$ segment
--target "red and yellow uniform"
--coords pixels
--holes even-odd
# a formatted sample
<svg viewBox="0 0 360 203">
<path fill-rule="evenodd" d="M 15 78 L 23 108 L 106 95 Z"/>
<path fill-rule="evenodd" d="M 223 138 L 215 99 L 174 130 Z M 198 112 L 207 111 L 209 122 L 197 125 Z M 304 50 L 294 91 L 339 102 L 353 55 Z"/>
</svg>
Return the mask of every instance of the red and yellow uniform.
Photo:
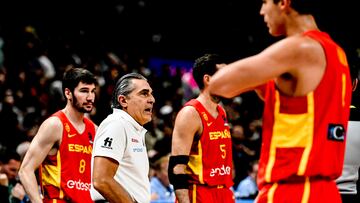
<svg viewBox="0 0 360 203">
<path fill-rule="evenodd" d="M 318 41 L 324 49 L 326 56 L 327 66 L 321 82 L 315 90 L 302 97 L 288 97 L 281 94 L 277 89 L 273 80 L 265 86 L 265 107 L 263 117 L 262 151 L 260 159 L 258 176 L 259 192 L 258 202 L 341 202 L 334 180 L 341 175 L 344 156 L 345 139 L 351 96 L 351 82 L 347 60 L 344 51 L 330 39 L 326 33 L 315 31 L 310 31 L 303 34 Z"/>
<path fill-rule="evenodd" d="M 52 115 L 57 117 L 63 122 L 63 132 L 61 144 L 56 155 L 50 155 L 46 157 L 40 168 L 41 189 L 44 197 L 44 203 L 66 202 L 83 203 L 92 202 L 89 191 L 91 182 L 91 155 L 95 133 L 95 126 L 93 122 L 86 118 L 84 118 L 85 128 L 84 132 L 79 133 L 73 126 L 62 111 L 59 111 Z"/>
<path fill-rule="evenodd" d="M 232 193 L 229 188 L 233 185 L 232 176 L 232 168 L 231 137 L 229 127 L 224 109 L 219 104 L 217 108 L 218 112 L 218 117 L 213 118 L 198 100 L 193 99 L 186 103 L 185 106 L 193 106 L 198 112 L 201 118 L 203 127 L 203 131 L 201 135 L 195 135 L 190 153 L 190 159 L 188 165 L 188 171 L 191 175 L 191 184 L 189 194 L 192 202 L 229 202 L 234 201 Z"/>
</svg>

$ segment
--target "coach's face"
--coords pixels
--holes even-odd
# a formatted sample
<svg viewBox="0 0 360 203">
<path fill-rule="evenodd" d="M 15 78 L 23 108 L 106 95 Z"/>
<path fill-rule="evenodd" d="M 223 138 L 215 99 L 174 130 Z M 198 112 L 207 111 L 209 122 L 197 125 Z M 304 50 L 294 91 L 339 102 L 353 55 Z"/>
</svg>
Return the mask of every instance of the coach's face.
<svg viewBox="0 0 360 203">
<path fill-rule="evenodd" d="M 124 111 L 125 111 L 131 116 L 141 125 L 143 125 L 151 121 L 152 117 L 153 105 L 155 102 L 155 98 L 154 98 L 152 89 L 149 84 L 146 80 L 138 79 L 133 79 L 132 82 L 133 87 L 134 85 L 134 89 L 129 95 L 125 96 L 119 96 L 119 101 L 122 106 Z"/>
</svg>

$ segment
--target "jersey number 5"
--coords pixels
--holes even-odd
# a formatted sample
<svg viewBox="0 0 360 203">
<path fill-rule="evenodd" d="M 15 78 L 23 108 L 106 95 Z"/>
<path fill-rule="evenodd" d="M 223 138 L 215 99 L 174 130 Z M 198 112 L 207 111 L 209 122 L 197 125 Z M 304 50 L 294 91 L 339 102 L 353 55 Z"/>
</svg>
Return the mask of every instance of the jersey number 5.
<svg viewBox="0 0 360 203">
<path fill-rule="evenodd" d="M 219 146 L 222 153 L 221 156 L 224 160 L 226 156 L 226 145 L 224 144 L 220 144 Z"/>
</svg>

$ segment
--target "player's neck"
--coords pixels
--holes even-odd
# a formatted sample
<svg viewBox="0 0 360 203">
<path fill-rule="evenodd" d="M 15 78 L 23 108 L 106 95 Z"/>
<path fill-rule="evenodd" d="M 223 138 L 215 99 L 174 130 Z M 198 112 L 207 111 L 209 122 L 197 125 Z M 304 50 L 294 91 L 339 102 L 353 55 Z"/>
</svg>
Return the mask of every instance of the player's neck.
<svg viewBox="0 0 360 203">
<path fill-rule="evenodd" d="M 300 34 L 310 30 L 319 30 L 314 18 L 312 15 L 298 15 L 294 17 L 289 19 L 287 27 L 286 35 L 289 36 Z"/>
<path fill-rule="evenodd" d="M 206 108 L 209 113 L 211 113 L 215 118 L 217 114 L 218 113 L 217 111 L 217 107 L 218 103 L 214 102 L 209 94 L 203 93 L 201 93 L 197 98 L 198 101 Z"/>
<path fill-rule="evenodd" d="M 81 124 L 83 123 L 84 113 L 78 111 L 74 108 L 70 106 L 67 105 L 62 111 L 64 112 L 66 116 L 72 123 L 76 125 L 77 124 Z"/>
</svg>

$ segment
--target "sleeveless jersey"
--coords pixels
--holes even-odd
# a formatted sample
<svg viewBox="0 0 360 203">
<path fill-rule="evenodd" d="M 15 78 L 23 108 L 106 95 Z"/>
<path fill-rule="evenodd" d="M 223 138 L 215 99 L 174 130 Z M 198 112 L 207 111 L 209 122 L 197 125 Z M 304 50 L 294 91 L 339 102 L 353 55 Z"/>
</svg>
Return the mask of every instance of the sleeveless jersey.
<svg viewBox="0 0 360 203">
<path fill-rule="evenodd" d="M 95 131 L 95 126 L 93 122 L 84 117 L 85 128 L 84 132 L 79 133 L 70 122 L 62 111 L 59 111 L 52 115 L 57 117 L 63 122 L 63 132 L 61 144 L 56 155 L 48 155 L 42 164 L 40 168 L 41 187 L 44 198 L 44 202 L 67 202 L 82 203 L 93 202 L 91 199 L 89 190 L 91 185 L 91 156 Z"/>
<path fill-rule="evenodd" d="M 347 60 L 344 51 L 325 33 L 317 31 L 310 31 L 303 34 L 318 41 L 322 46 L 325 52 L 327 62 L 326 69 L 320 83 L 315 90 L 304 96 L 294 97 L 289 97 L 281 94 L 277 89 L 274 81 L 270 81 L 265 87 L 265 105 L 263 115 L 263 126 L 261 155 L 259 164 L 258 181 L 260 189 L 265 183 L 303 181 L 306 176 L 312 179 L 321 178 L 323 179 L 334 180 L 341 174 L 344 157 L 345 138 L 345 134 L 349 117 L 349 110 L 352 91 L 351 82 Z"/>
<path fill-rule="evenodd" d="M 213 118 L 211 115 L 198 100 L 192 99 L 184 105 L 187 106 L 194 106 L 201 118 L 203 127 L 203 133 L 200 135 L 195 135 L 194 138 L 190 153 L 190 159 L 188 165 L 188 171 L 191 175 L 191 183 L 209 185 L 207 186 L 225 185 L 230 188 L 233 184 L 232 177 L 232 156 L 231 149 L 232 151 L 231 137 L 229 127 L 224 109 L 219 105 L 217 106 L 218 114 L 217 118 Z"/>
</svg>

